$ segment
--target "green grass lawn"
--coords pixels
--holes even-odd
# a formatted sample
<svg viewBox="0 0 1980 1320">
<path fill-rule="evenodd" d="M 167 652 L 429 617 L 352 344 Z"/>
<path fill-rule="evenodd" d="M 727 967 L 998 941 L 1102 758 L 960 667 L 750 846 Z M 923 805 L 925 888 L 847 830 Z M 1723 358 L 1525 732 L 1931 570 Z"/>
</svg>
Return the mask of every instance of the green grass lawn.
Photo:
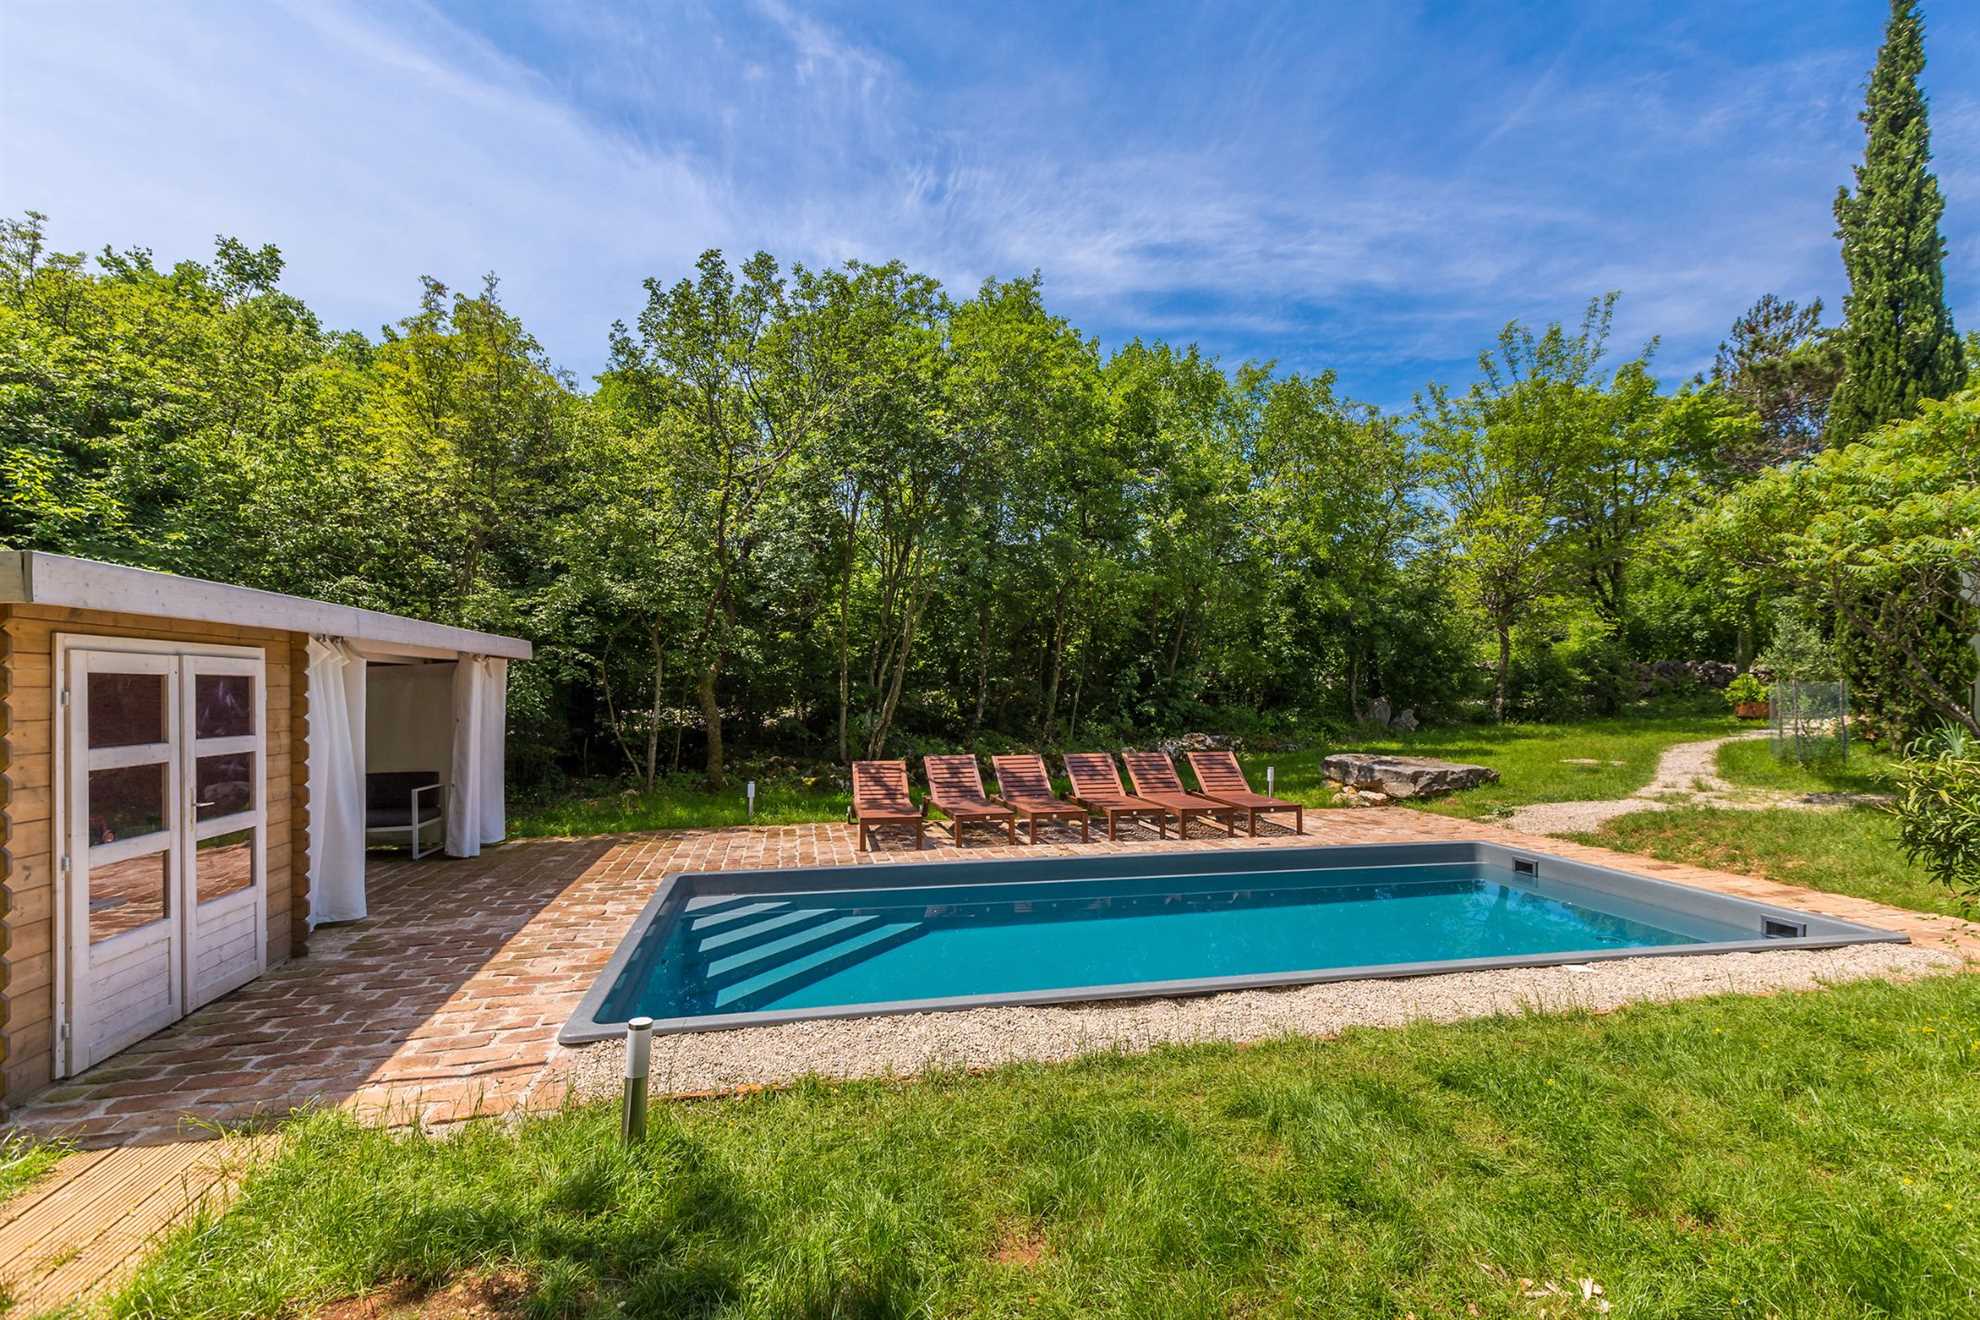
<svg viewBox="0 0 1980 1320">
<path fill-rule="evenodd" d="M 750 817 L 742 778 L 720 792 L 709 791 L 698 776 L 684 775 L 662 780 L 651 793 L 630 789 L 574 795 L 549 802 L 523 804 L 507 823 L 510 837 L 590 836 L 665 829 L 709 828 L 749 824 L 776 825 L 845 820 L 850 796 L 836 790 L 816 788 L 785 780 L 759 782 L 754 817 Z"/>
<path fill-rule="evenodd" d="M 1333 751 L 1377 751 L 1439 758 L 1488 766 L 1500 771 L 1500 783 L 1424 803 L 1423 809 L 1470 819 L 1488 818 L 1532 803 L 1604 799 L 1624 796 L 1650 782 L 1659 755 L 1673 744 L 1738 732 L 1739 723 L 1725 713 L 1656 713 L 1544 725 L 1473 725 L 1345 740 L 1306 757 L 1292 770 L 1281 760 L 1279 786 L 1291 796 L 1320 801 L 1319 757 Z M 1248 770 L 1270 758 L 1246 757 Z"/>
<path fill-rule="evenodd" d="M 1580 1281 L 1597 1283 L 1614 1316 L 1950 1317 L 1980 1310 L 1980 977 L 1633 1008 L 1607 1016 L 1520 1016 L 1242 1047 L 1200 1046 L 902 1083 L 804 1084 L 788 1092 L 660 1107 L 645 1147 L 621 1151 L 611 1109 L 582 1109 L 512 1127 L 491 1121 L 443 1139 L 361 1128 L 339 1113 L 292 1124 L 286 1150 L 224 1218 L 178 1231 L 111 1306 L 117 1316 L 287 1315 L 397 1279 L 430 1285 L 478 1272 L 517 1271 L 536 1314 L 578 1316 L 1595 1316 Z"/>
<path fill-rule="evenodd" d="M 1737 786 L 1797 793 L 1824 792 L 1889 793 L 1885 779 L 1897 758 L 1864 744 L 1853 748 L 1847 758 L 1826 759 L 1802 764 L 1775 756 L 1767 739 L 1730 743 L 1719 749 L 1717 760 L 1721 776 Z"/>
<path fill-rule="evenodd" d="M 1820 811 L 1781 809 L 1746 811 L 1715 808 L 1685 808 L 1631 813 L 1606 823 L 1600 830 L 1572 836 L 1579 842 L 1864 898 L 1904 908 L 1975 917 L 1973 904 L 1932 881 L 1920 867 L 1907 861 L 1898 846 L 1896 821 L 1879 806 L 1860 806 Z M 1728 744 L 1719 751 L 1719 773 L 1736 787 L 1795 793 L 1826 792 L 1876 793 L 1887 790 L 1881 777 L 1893 758 L 1866 748 L 1853 752 L 1847 762 L 1804 765 L 1776 760 L 1765 741 Z"/>
<path fill-rule="evenodd" d="M 1571 836 L 1578 842 L 1864 898 L 1904 908 L 1973 917 L 1972 907 L 1905 859 L 1897 844 L 1897 822 L 1878 807 L 1854 807 L 1829 811 L 1776 809 L 1757 811 L 1699 808 L 1633 813 L 1612 820 L 1596 831 Z"/>
</svg>

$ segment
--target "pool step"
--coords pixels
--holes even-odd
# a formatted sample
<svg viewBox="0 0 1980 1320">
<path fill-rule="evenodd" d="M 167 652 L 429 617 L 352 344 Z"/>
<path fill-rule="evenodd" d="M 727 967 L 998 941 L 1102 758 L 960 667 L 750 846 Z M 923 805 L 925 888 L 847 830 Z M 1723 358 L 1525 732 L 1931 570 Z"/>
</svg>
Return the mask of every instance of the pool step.
<svg viewBox="0 0 1980 1320">
<path fill-rule="evenodd" d="M 811 920 L 794 929 L 769 932 L 770 938 L 753 941 L 742 947 L 726 945 L 712 951 L 716 955 L 707 959 L 703 966 L 703 978 L 712 984 L 724 984 L 754 975 L 768 967 L 782 964 L 822 946 L 835 946 L 883 923 L 878 915 L 870 913 L 811 913 L 807 916 L 825 916 L 825 920 Z"/>
<path fill-rule="evenodd" d="M 735 899 L 700 907 L 691 906 L 688 910 L 689 928 L 696 931 L 711 930 L 752 917 L 789 909 L 790 903 L 784 900 L 759 900 Z"/>
<path fill-rule="evenodd" d="M 714 995 L 714 1006 L 729 1011 L 745 1011 L 755 1006 L 755 1002 L 792 990 L 916 936 L 925 924 L 921 922 L 880 922 L 876 916 L 846 919 L 860 924 L 856 931 L 837 930 L 838 939 L 788 957 L 778 957 L 756 974 L 720 987 Z"/>
<path fill-rule="evenodd" d="M 821 924 L 833 918 L 846 915 L 843 910 L 786 908 L 782 911 L 752 914 L 749 920 L 720 927 L 705 936 L 697 930 L 696 951 L 708 959 L 722 958 L 748 948 Z"/>
</svg>

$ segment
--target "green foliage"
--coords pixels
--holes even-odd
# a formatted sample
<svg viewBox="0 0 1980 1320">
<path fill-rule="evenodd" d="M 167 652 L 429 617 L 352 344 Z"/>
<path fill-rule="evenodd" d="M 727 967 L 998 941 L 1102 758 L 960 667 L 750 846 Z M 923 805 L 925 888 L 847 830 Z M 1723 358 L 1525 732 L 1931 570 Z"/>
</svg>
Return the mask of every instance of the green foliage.
<svg viewBox="0 0 1980 1320">
<path fill-rule="evenodd" d="M 588 394 L 554 368 L 488 279 L 472 294 L 424 281 L 414 311 L 374 337 L 328 331 L 280 288 L 281 253 L 221 239 L 211 261 L 160 269 L 147 252 L 54 255 L 34 214 L 0 231 L 0 541 L 125 561 L 532 637 L 539 659 L 511 676 L 512 759 L 524 789 L 631 774 L 649 799 L 686 766 L 720 790 L 735 755 L 888 755 L 923 747 L 1124 743 L 1191 726 L 1267 732 L 1354 720 L 1376 696 L 1440 721 L 1475 715 L 1484 687 L 1478 648 L 1505 641 L 1495 707 L 1514 719 L 1616 711 L 1635 694 L 1630 662 L 1720 646 L 1730 630 L 1707 587 L 1672 588 L 1666 531 L 1709 485 L 1714 462 L 1750 421 L 1715 387 L 1660 388 L 1643 357 L 1609 371 L 1600 361 L 1613 299 L 1598 300 L 1577 332 L 1508 326 L 1477 387 L 1398 419 L 1338 395 L 1334 378 L 1219 364 L 1193 349 L 1134 340 L 1110 355 L 1046 306 L 1039 277 L 986 283 L 965 299 L 897 263 L 817 270 L 707 252 L 687 279 L 649 282 L 638 319 L 611 332 L 611 365 Z"/>
<path fill-rule="evenodd" d="M 1980 617 L 1964 584 L 1980 566 L 1980 391 L 1969 391 L 1949 400 L 1926 402 L 1918 416 L 1891 424 L 1844 448 L 1828 450 L 1807 463 L 1768 472 L 1723 499 L 1692 530 L 1694 553 L 1724 575 L 1732 592 L 1792 595 L 1832 620 L 1835 650 L 1854 702 L 1876 730 L 1902 741 L 1942 721 L 1980 731 L 1970 704 L 1976 659 L 1970 640 L 1980 632 Z"/>
<path fill-rule="evenodd" d="M 319 1113 L 289 1127 L 280 1157 L 253 1175 L 230 1213 L 179 1228 L 106 1306 L 110 1316 L 299 1315 L 392 1280 L 435 1286 L 472 1271 L 515 1269 L 540 1312 L 603 1316 L 1197 1315 L 1323 1312 L 1338 1316 L 1594 1314 L 1580 1281 L 1598 1284 L 1613 1316 L 1954 1316 L 1974 1313 L 1980 1101 L 1980 977 L 1942 976 L 1906 985 L 1868 983 L 1797 994 L 1725 997 L 1593 1014 L 1530 1014 L 1235 1046 L 1211 1044 L 902 1082 L 804 1083 L 779 1093 L 661 1107 L 642 1147 L 621 1149 L 609 1105 L 432 1135 Z"/>
<path fill-rule="evenodd" d="M 1729 475 L 1748 475 L 1820 451 L 1830 403 L 1843 371 L 1842 340 L 1836 331 L 1821 327 L 1822 302 L 1818 298 L 1805 307 L 1768 293 L 1733 324 L 1730 339 L 1719 344 L 1711 378 L 1734 403 L 1753 414 L 1758 424 L 1717 456 Z"/>
<path fill-rule="evenodd" d="M 1892 806 L 1900 824 L 1899 839 L 1909 859 L 1924 866 L 1934 880 L 1957 894 L 1980 898 L 1980 740 L 1963 728 L 1949 726 L 1914 743 L 1892 774 L 1897 796 Z"/>
<path fill-rule="evenodd" d="M 1850 291 L 1845 300 L 1844 371 L 1828 417 L 1828 443 L 1844 445 L 1887 423 L 1914 415 L 1926 400 L 1945 398 L 1958 390 L 1966 377 L 1963 354 L 1944 295 L 1945 244 L 1938 225 L 1945 205 L 1930 167 L 1929 124 L 1918 78 L 1924 66 L 1923 25 L 1915 0 L 1892 0 L 1890 19 L 1861 114 L 1867 137 L 1864 163 L 1855 169 L 1855 193 L 1839 189 L 1835 210 Z"/>
<path fill-rule="evenodd" d="M 1771 637 L 1757 662 L 1772 671 L 1777 682 L 1811 682 L 1837 679 L 1842 671 L 1833 645 L 1822 633 L 1816 623 L 1802 610 L 1790 608 L 1776 613 Z"/>
<path fill-rule="evenodd" d="M 1658 529 L 1682 508 L 1704 466 L 1750 431 L 1750 419 L 1715 387 L 1686 387 L 1666 396 L 1648 369 L 1654 343 L 1604 377 L 1600 369 L 1617 294 L 1592 301 L 1572 334 L 1557 322 L 1538 334 L 1516 323 L 1505 327 L 1494 352 L 1480 356 L 1478 382 L 1460 396 L 1435 383 L 1417 402 L 1416 421 L 1429 484 L 1450 511 L 1445 534 L 1461 581 L 1495 639 L 1493 715 L 1515 714 L 1515 650 L 1520 630 L 1576 601 L 1586 607 L 1614 644 L 1588 650 L 1582 668 L 1594 662 L 1596 705 L 1613 711 L 1622 691 L 1622 663 L 1636 613 L 1630 590 Z M 1574 670 L 1576 661 L 1556 656 L 1540 667 Z"/>
</svg>

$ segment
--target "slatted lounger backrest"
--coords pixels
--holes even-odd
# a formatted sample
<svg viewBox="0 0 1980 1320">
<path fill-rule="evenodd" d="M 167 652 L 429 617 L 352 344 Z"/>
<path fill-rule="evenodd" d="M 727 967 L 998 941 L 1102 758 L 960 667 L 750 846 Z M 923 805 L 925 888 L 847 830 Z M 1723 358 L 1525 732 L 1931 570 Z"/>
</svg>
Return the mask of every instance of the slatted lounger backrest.
<svg viewBox="0 0 1980 1320">
<path fill-rule="evenodd" d="M 1071 753 L 1064 756 L 1066 769 L 1076 795 L 1088 798 L 1116 798 L 1128 796 L 1111 755 L 1103 753 Z"/>
<path fill-rule="evenodd" d="M 1021 799 L 1029 801 L 1052 800 L 1056 797 L 1042 756 L 1033 754 L 998 756 L 991 758 L 1001 795 L 1008 799 Z"/>
<path fill-rule="evenodd" d="M 1251 793 L 1250 786 L 1234 754 L 1226 749 L 1188 753 L 1188 759 L 1199 782 L 1206 792 Z"/>
<path fill-rule="evenodd" d="M 1182 793 L 1186 792 L 1170 756 L 1161 752 L 1124 751 L 1122 755 L 1137 793 Z"/>
<path fill-rule="evenodd" d="M 891 812 L 911 815 L 915 810 L 909 793 L 907 765 L 904 760 L 886 761 L 856 761 L 853 766 L 853 791 L 856 807 L 864 813 Z"/>
<path fill-rule="evenodd" d="M 923 766 L 932 794 L 937 802 L 948 801 L 979 803 L 987 802 L 978 764 L 974 755 L 934 755 L 923 757 Z"/>
</svg>

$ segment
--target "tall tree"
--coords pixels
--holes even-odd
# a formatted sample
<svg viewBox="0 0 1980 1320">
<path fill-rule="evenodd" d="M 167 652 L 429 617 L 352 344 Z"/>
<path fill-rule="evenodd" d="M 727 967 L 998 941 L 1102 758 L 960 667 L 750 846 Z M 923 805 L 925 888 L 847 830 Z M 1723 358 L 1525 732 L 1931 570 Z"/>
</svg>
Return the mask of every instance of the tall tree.
<svg viewBox="0 0 1980 1320">
<path fill-rule="evenodd" d="M 1924 400 L 1947 397 L 1958 390 L 1965 377 L 1963 354 L 1944 295 L 1944 240 L 1938 228 L 1944 203 L 1931 169 L 1927 109 L 1917 81 L 1925 63 L 1922 22 L 1915 0 L 1893 0 L 1891 18 L 1871 78 L 1862 119 L 1868 135 L 1864 163 L 1855 169 L 1856 193 L 1840 189 L 1834 206 L 1850 290 L 1846 298 L 1845 369 L 1828 418 L 1830 445 L 1848 443 L 1886 422 L 1915 415 Z"/>
<path fill-rule="evenodd" d="M 819 432 L 827 411 L 816 376 L 804 369 L 814 346 L 815 320 L 795 309 L 776 260 L 761 252 L 733 271 L 719 250 L 709 250 L 698 260 L 696 277 L 667 286 L 656 279 L 646 281 L 648 301 L 633 333 L 618 325 L 612 333 L 612 396 L 637 425 L 652 427 L 659 441 L 662 469 L 675 484 L 668 498 L 682 513 L 693 555 L 687 566 L 700 617 L 686 642 L 706 737 L 705 768 L 711 786 L 726 784 L 720 683 L 741 639 L 744 610 L 752 601 L 750 577 L 767 553 L 766 544 L 788 498 L 793 457 Z"/>
<path fill-rule="evenodd" d="M 1768 292 L 1734 322 L 1729 338 L 1719 344 L 1711 379 L 1729 398 L 1757 415 L 1760 424 L 1750 443 L 1740 445 L 1720 455 L 1723 468 L 1745 476 L 1784 462 L 1810 456 L 1821 449 L 1830 404 L 1843 370 L 1842 342 L 1837 330 L 1821 326 L 1823 304 L 1818 298 L 1804 307 Z"/>
<path fill-rule="evenodd" d="M 1451 514 L 1450 533 L 1472 596 L 1496 638 L 1493 714 L 1504 719 L 1512 654 L 1512 635 L 1543 598 L 1559 591 L 1578 566 L 1569 553 L 1574 534 L 1565 517 L 1576 482 L 1590 467 L 1598 421 L 1589 405 L 1599 397 L 1595 371 L 1604 349 L 1617 295 L 1592 300 L 1577 332 L 1570 334 L 1557 322 L 1538 335 L 1517 322 L 1505 326 L 1495 351 L 1479 356 L 1480 380 L 1461 397 L 1434 383 L 1418 402 L 1416 420 L 1428 477 Z"/>
</svg>

